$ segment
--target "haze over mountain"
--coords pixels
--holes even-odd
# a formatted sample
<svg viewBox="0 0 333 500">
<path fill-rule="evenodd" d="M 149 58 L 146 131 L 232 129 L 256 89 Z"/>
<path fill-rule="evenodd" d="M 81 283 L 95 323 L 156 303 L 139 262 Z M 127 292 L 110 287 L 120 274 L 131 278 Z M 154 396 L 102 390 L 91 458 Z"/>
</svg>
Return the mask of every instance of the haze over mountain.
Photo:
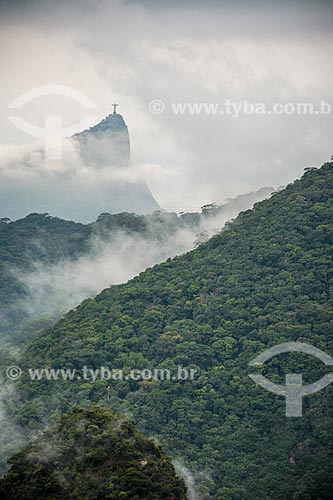
<svg viewBox="0 0 333 500">
<path fill-rule="evenodd" d="M 70 139 L 63 141 L 61 158 L 57 160 L 45 158 L 43 149 L 37 150 L 32 147 L 18 151 L 14 157 L 7 157 L 0 167 L 0 217 L 7 217 L 13 220 L 24 217 L 31 213 L 49 213 L 53 216 L 84 223 L 92 222 L 103 212 L 117 213 L 125 211 L 141 214 L 150 213 L 160 208 L 158 204 L 151 193 L 140 169 L 130 163 L 130 147 L 128 129 L 121 114 L 112 113 L 96 125 L 75 135 Z"/>
<path fill-rule="evenodd" d="M 0 0 L 0 364 L 0 500 L 49 500 L 333 500 L 333 64 L 333 0 L 37 0 Z"/>
<path fill-rule="evenodd" d="M 239 0 L 232 2 L 225 0 L 99 0 L 69 0 L 57 2 L 49 0 L 20 0 L 0 3 L 2 82 L 0 126 L 2 144 L 25 143 L 34 139 L 8 122 L 7 106 L 18 96 L 30 89 L 52 83 L 64 84 L 83 93 L 96 103 L 98 116 L 102 116 L 114 100 L 120 103 L 119 112 L 123 114 L 130 130 L 132 157 L 137 169 L 142 167 L 151 191 L 161 207 L 169 211 L 198 211 L 205 202 L 218 201 L 267 186 L 287 184 L 300 175 L 304 166 L 321 164 L 332 152 L 333 114 L 242 114 L 238 117 L 203 112 L 178 114 L 173 111 L 173 103 L 222 104 L 227 100 L 242 108 L 244 102 L 264 104 L 270 111 L 275 103 L 287 104 L 308 103 L 318 109 L 321 100 L 331 104 L 333 99 L 332 30 L 333 4 L 331 0 Z M 45 114 L 60 115 L 69 124 L 76 124 L 87 111 L 67 98 L 49 96 L 47 100 L 37 99 L 19 113 L 30 122 L 42 126 Z M 156 99 L 165 103 L 165 113 L 153 114 L 148 104 Z"/>
<path fill-rule="evenodd" d="M 11 222 L 7 219 L 0 219 L 0 339 L 5 336 L 13 342 L 22 341 L 33 335 L 51 321 L 86 298 L 93 296 L 107 286 L 124 282 L 151 266 L 166 259 L 193 249 L 195 245 L 207 239 L 214 234 L 229 220 L 233 218 L 242 210 L 252 207 L 254 203 L 267 197 L 273 192 L 272 188 L 263 188 L 256 192 L 241 195 L 222 204 L 209 204 L 203 207 L 201 213 L 185 213 L 179 214 L 157 211 L 151 214 L 143 215 L 124 213 L 111 215 L 107 213 L 101 214 L 94 223 L 85 225 L 52 217 L 47 214 L 31 214 L 23 219 Z"/>
</svg>

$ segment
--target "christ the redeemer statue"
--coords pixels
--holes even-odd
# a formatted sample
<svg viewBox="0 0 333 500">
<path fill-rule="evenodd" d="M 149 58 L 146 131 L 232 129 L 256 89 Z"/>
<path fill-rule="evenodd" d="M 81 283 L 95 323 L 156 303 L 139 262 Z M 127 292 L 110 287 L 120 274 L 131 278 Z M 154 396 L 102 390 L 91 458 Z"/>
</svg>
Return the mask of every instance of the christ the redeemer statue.
<svg viewBox="0 0 333 500">
<path fill-rule="evenodd" d="M 116 103 L 114 103 L 112 104 L 113 108 L 113 114 L 117 114 L 116 107 L 117 109 L 118 104 Z"/>
</svg>

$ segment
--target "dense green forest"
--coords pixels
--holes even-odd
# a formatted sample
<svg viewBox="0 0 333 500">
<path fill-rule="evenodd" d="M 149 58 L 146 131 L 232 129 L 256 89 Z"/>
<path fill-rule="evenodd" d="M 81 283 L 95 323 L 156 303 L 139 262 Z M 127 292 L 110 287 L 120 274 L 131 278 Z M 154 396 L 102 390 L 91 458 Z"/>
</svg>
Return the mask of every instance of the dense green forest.
<svg viewBox="0 0 333 500">
<path fill-rule="evenodd" d="M 99 500 L 103 499 L 116 500 L 187 500 L 185 483 L 176 476 L 170 458 L 163 456 L 162 450 L 136 430 L 134 426 L 122 417 L 116 415 L 109 410 L 95 406 L 88 409 L 77 409 L 72 413 L 63 416 L 55 427 L 47 431 L 30 446 L 11 459 L 12 468 L 0 481 L 0 497 L 9 500 L 74 499 Z"/>
<path fill-rule="evenodd" d="M 333 163 L 327 163 L 320 169 L 307 171 L 303 177 L 250 210 L 243 212 L 217 235 L 193 251 L 147 270 L 126 284 L 110 287 L 95 298 L 87 300 L 27 345 L 22 354 L 25 375 L 16 384 L 16 397 L 8 400 L 8 408 L 16 422 L 31 431 L 59 418 L 63 413 L 76 406 L 89 407 L 92 402 L 111 407 L 115 411 L 126 414 L 146 436 L 156 437 L 166 450 L 189 468 L 195 476 L 197 489 L 202 499 L 231 500 L 323 500 L 332 498 L 333 482 L 333 428 L 332 385 L 304 399 L 304 414 L 302 418 L 286 418 L 285 399 L 262 389 L 249 378 L 249 362 L 266 348 L 287 341 L 307 342 L 329 353 L 333 353 L 333 278 L 332 253 L 333 231 Z M 27 368 L 48 367 L 81 369 L 84 365 L 96 369 L 102 365 L 118 369 L 167 368 L 174 373 L 179 365 L 198 370 L 195 380 L 120 380 L 88 382 L 83 380 L 67 381 L 31 381 L 26 373 Z M 305 354 L 292 353 L 274 358 L 262 371 L 273 381 L 284 383 L 286 373 L 302 373 L 305 384 L 316 380 L 329 371 L 317 360 Z"/>
</svg>

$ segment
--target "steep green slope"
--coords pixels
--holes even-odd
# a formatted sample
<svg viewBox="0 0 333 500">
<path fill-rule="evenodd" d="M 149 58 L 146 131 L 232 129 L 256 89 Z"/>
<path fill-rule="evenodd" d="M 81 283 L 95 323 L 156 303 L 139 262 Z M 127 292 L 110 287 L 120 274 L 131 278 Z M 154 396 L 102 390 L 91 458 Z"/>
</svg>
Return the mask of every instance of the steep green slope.
<svg viewBox="0 0 333 500">
<path fill-rule="evenodd" d="M 169 458 L 163 456 L 161 449 L 137 431 L 134 426 L 122 418 L 103 408 L 95 407 L 88 409 L 77 409 L 73 413 L 63 416 L 58 424 L 38 438 L 35 443 L 11 459 L 12 468 L 0 482 L 0 496 L 8 500 L 73 499 L 99 500 L 103 499 L 116 500 L 186 500 L 186 489 L 182 480 L 176 477 L 174 469 Z"/>
<path fill-rule="evenodd" d="M 147 434 L 156 435 L 172 455 L 182 460 L 196 475 L 197 487 L 202 497 L 227 500 L 261 499 L 284 500 L 316 500 L 332 498 L 333 431 L 332 386 L 304 399 L 304 417 L 288 419 L 285 415 L 285 399 L 256 386 L 248 376 L 254 369 L 247 364 L 266 348 L 287 341 L 304 341 L 333 354 L 332 317 L 333 163 L 327 163 L 321 169 L 308 172 L 302 178 L 249 211 L 242 213 L 218 235 L 192 252 L 146 271 L 126 284 L 107 289 L 94 299 L 86 301 L 30 344 L 23 354 L 25 368 L 51 367 L 98 368 L 102 365 L 114 368 L 136 369 L 149 368 L 168 368 L 176 374 L 178 365 L 196 368 L 198 373 L 194 380 L 145 381 L 121 380 L 88 382 L 83 380 L 67 381 L 29 381 L 26 374 L 17 385 L 21 400 L 11 402 L 17 421 L 41 426 L 46 415 L 56 418 L 74 404 L 88 405 L 92 401 L 108 404 L 115 410 L 129 412 L 136 424 Z M 264 371 L 272 381 L 284 383 L 286 373 L 302 373 L 305 383 L 316 380 L 329 370 L 311 356 L 294 353 L 275 357 Z"/>
</svg>

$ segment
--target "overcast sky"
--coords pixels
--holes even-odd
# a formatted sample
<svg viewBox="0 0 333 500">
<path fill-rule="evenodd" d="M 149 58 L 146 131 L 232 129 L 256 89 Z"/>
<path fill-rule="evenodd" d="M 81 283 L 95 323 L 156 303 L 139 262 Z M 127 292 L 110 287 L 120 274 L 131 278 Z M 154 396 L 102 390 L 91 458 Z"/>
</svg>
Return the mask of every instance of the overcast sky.
<svg viewBox="0 0 333 500">
<path fill-rule="evenodd" d="M 163 208 L 179 210 L 192 210 L 209 201 L 218 201 L 265 186 L 285 184 L 301 174 L 303 168 L 309 165 L 320 165 L 333 154 L 333 114 L 308 116 L 300 115 L 258 115 L 234 117 L 217 115 L 174 115 L 171 105 L 178 102 L 222 103 L 227 99 L 234 102 L 264 102 L 268 107 L 277 102 L 310 102 L 317 106 L 322 99 L 333 106 L 332 24 L 333 20 L 333 1 L 308 1 L 163 1 L 159 0 L 127 1 L 40 1 L 0 2 L 0 29 L 1 105 L 0 130 L 2 144 L 24 144 L 36 140 L 7 120 L 12 113 L 7 107 L 15 98 L 33 88 L 50 84 L 65 85 L 81 92 L 96 103 L 95 117 L 102 118 L 111 111 L 111 103 L 117 101 L 130 131 L 133 163 L 143 172 L 153 193 Z M 61 115 L 66 126 L 77 123 L 88 112 L 65 96 L 36 98 L 19 111 L 21 117 L 41 127 L 47 114 Z M 149 102 L 162 99 L 166 111 L 154 115 L 149 109 Z M 1 161 L 6 162 L 7 149 L 3 149 Z"/>
</svg>

